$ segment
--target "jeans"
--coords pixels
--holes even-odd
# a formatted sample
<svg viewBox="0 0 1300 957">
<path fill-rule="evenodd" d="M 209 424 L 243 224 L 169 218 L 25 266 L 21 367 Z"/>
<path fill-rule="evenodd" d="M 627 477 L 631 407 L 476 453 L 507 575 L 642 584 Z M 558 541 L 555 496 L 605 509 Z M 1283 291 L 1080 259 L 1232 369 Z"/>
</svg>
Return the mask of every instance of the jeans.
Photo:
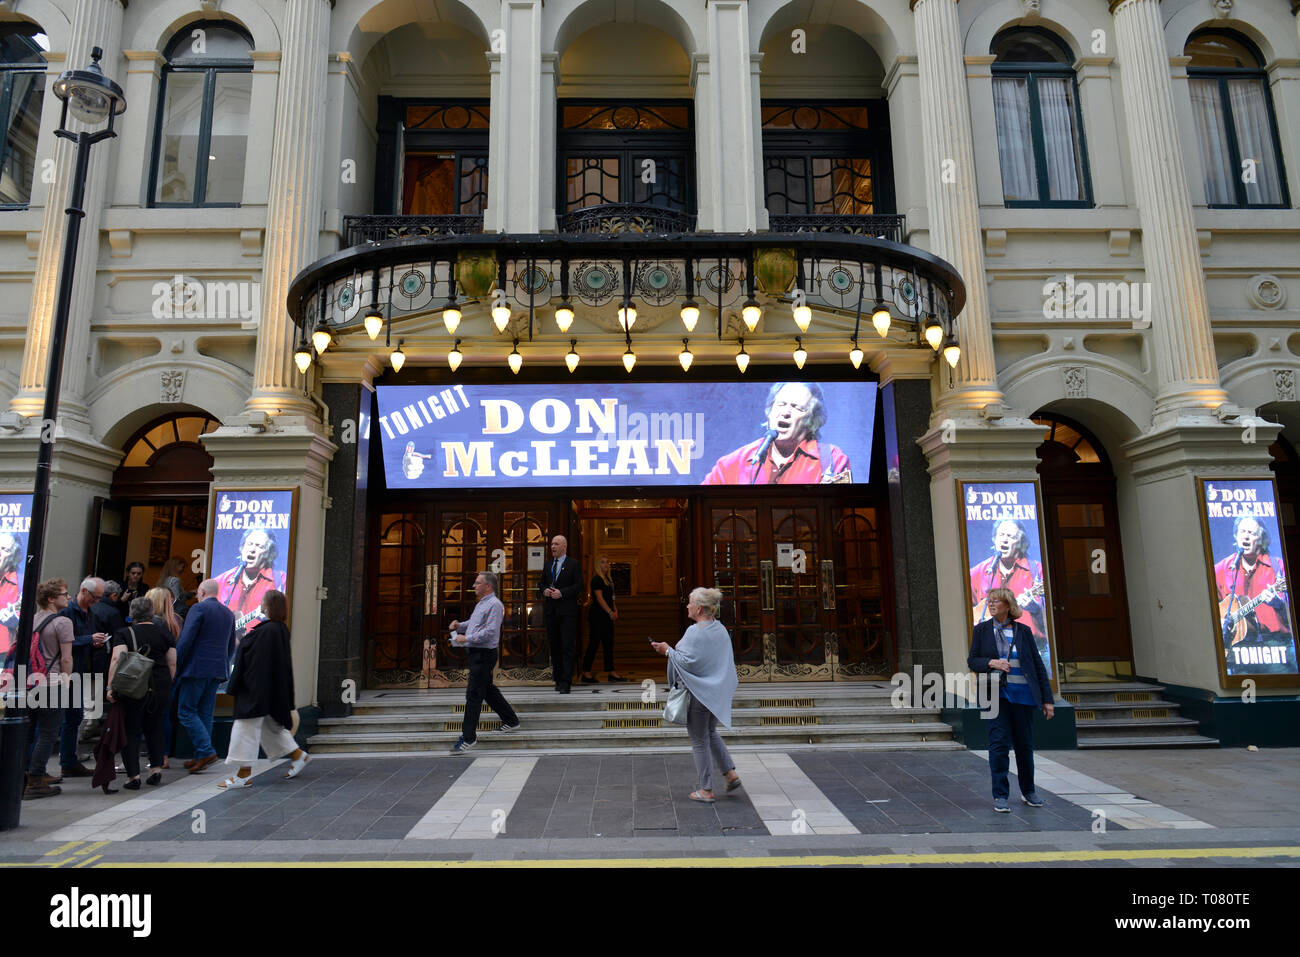
<svg viewBox="0 0 1300 957">
<path fill-rule="evenodd" d="M 60 762 L 62 770 L 69 770 L 75 768 L 81 763 L 78 757 L 78 740 L 80 727 L 84 716 L 83 709 L 79 707 L 75 708 L 62 709 L 63 720 L 60 738 Z"/>
<path fill-rule="evenodd" d="M 466 696 L 466 707 L 462 730 L 462 738 L 468 743 L 476 742 L 476 730 L 484 699 L 507 727 L 519 725 L 518 717 L 492 680 L 492 674 L 498 652 L 496 648 L 480 648 L 470 647 L 467 652 L 469 675 Z"/>
<path fill-rule="evenodd" d="M 717 730 L 717 718 L 691 695 L 689 703 L 687 726 L 693 750 L 700 790 L 705 791 L 713 790 L 712 773 L 714 764 L 725 773 L 734 769 L 734 764 Z"/>
<path fill-rule="evenodd" d="M 217 689 L 224 681 L 219 678 L 181 678 L 176 681 L 175 692 L 178 704 L 178 722 L 187 732 L 193 745 L 196 760 L 216 755 L 211 743 L 211 734 Z"/>
<path fill-rule="evenodd" d="M 1036 705 L 1014 704 L 1003 697 L 1000 702 L 997 716 L 990 721 L 989 732 L 989 760 L 994 798 L 1007 798 L 1009 794 L 1008 772 L 1009 764 L 1009 749 L 1014 748 L 1021 793 L 1026 796 L 1034 792 L 1033 741 L 1032 730 Z"/>
<path fill-rule="evenodd" d="M 46 708 L 32 710 L 33 723 L 32 746 L 28 772 L 33 777 L 46 774 L 49 759 L 59 735 L 60 722 L 63 718 L 64 709 Z"/>
</svg>

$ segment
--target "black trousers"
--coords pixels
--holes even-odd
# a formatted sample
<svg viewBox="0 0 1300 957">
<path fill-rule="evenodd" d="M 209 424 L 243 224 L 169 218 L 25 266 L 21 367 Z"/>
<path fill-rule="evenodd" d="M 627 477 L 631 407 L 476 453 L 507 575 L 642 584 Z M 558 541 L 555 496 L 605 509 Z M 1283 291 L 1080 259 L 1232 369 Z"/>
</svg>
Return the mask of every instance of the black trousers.
<svg viewBox="0 0 1300 957">
<path fill-rule="evenodd" d="M 485 700 L 505 725 L 515 726 L 519 723 L 518 717 L 491 679 L 498 653 L 497 648 L 468 648 L 467 655 L 469 670 L 465 715 L 462 728 L 462 737 L 468 743 L 476 742 L 476 731 L 482 705 Z"/>
<path fill-rule="evenodd" d="M 603 652 L 605 671 L 611 673 L 614 669 L 614 657 L 613 653 L 614 631 L 612 619 L 601 611 L 593 611 L 588 620 L 588 642 L 584 658 L 583 673 L 591 673 L 598 646 L 603 646 Z"/>
<path fill-rule="evenodd" d="M 556 685 L 560 687 L 569 687 L 572 683 L 576 662 L 576 645 L 578 625 L 577 615 L 568 616 L 552 615 L 546 618 L 547 637 L 550 649 L 553 674 Z"/>
<path fill-rule="evenodd" d="M 143 736 L 148 751 L 150 766 L 155 769 L 161 769 L 166 747 L 164 736 L 167 712 L 170 705 L 171 687 L 170 682 L 152 691 L 142 700 L 121 699 L 125 720 L 126 742 L 122 752 L 123 765 L 129 778 L 138 777 L 140 773 L 140 743 Z"/>
</svg>

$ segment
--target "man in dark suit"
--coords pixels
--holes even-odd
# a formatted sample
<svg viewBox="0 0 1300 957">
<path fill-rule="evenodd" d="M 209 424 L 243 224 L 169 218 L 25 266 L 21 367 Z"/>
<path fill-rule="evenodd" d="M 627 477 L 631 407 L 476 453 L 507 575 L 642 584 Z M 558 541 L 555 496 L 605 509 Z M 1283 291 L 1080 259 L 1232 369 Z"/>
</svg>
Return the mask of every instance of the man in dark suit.
<svg viewBox="0 0 1300 957">
<path fill-rule="evenodd" d="M 999 697 L 989 728 L 989 758 L 995 812 L 1009 812 L 1009 750 L 1014 747 L 1022 802 L 1032 807 L 1040 807 L 1044 803 L 1035 791 L 1034 780 L 1032 730 L 1035 710 L 1041 709 L 1048 721 L 1054 716 L 1054 698 L 1049 678 L 1030 628 L 1017 620 L 1022 614 L 1013 592 L 1006 588 L 994 588 L 987 595 L 990 617 L 974 626 L 968 665 L 974 673 L 998 674 Z"/>
<path fill-rule="evenodd" d="M 558 534 L 551 541 L 552 560 L 544 568 L 539 592 L 544 600 L 544 614 L 556 691 L 562 694 L 569 694 L 575 667 L 577 634 L 579 618 L 578 596 L 584 585 L 578 561 L 567 555 L 567 538 Z"/>
<path fill-rule="evenodd" d="M 199 772 L 219 760 L 210 740 L 217 689 L 229 677 L 228 664 L 235 651 L 235 615 L 218 600 L 220 584 L 215 578 L 200 583 L 197 594 L 198 600 L 186 617 L 177 645 L 176 692 L 178 721 L 187 731 L 194 748 L 194 757 L 184 763 L 191 773 Z"/>
</svg>

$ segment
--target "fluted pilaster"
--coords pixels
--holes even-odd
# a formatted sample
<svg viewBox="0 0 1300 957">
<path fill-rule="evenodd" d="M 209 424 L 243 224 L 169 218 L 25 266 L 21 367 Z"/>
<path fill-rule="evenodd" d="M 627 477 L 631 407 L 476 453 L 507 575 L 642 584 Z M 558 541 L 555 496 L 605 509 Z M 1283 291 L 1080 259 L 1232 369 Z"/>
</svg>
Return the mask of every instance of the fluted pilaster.
<svg viewBox="0 0 1300 957">
<path fill-rule="evenodd" d="M 11 401 L 11 408 L 23 416 L 37 416 L 42 412 L 51 337 L 57 300 L 76 145 L 60 137 L 53 143 L 54 177 L 46 197 L 39 249 L 33 277 L 27 336 L 20 373 L 19 389 Z M 92 148 L 83 207 L 86 213 L 82 222 L 64 358 L 65 364 L 60 393 L 60 417 L 68 424 L 78 420 L 86 424 L 87 412 L 83 396 L 88 376 L 90 327 L 99 250 L 98 238 L 104 203 L 112 140 Z M 120 0 L 78 0 L 73 15 L 70 46 L 63 69 L 84 69 L 91 61 L 92 48 L 100 47 L 105 51 L 101 66 L 110 78 L 122 82 L 115 68 L 120 59 L 123 6 Z M 52 95 L 46 97 L 45 110 L 61 110 L 61 102 Z M 69 128 L 74 131 L 88 128 L 70 117 Z M 133 104 L 135 109 L 146 109 L 146 104 Z"/>
<path fill-rule="evenodd" d="M 1124 0 L 1111 4 L 1134 183 L 1142 235 L 1142 248 L 1147 278 L 1151 285 L 1151 320 L 1158 386 L 1156 414 L 1194 408 L 1215 409 L 1227 401 L 1217 371 L 1204 277 L 1178 131 L 1158 0 Z"/>
<path fill-rule="evenodd" d="M 329 0 L 286 0 L 281 32 L 283 45 L 278 90 L 264 255 L 262 307 L 256 352 L 254 388 L 247 405 L 248 411 L 312 412 L 312 407 L 302 391 L 301 378 L 292 361 L 298 333 L 286 311 L 287 292 L 294 275 L 317 258 L 322 213 L 320 203 L 325 124 L 324 98 L 326 90 L 328 60 Z"/>
<path fill-rule="evenodd" d="M 954 373 L 954 388 L 947 388 L 945 375 L 940 376 L 944 384 L 938 403 L 939 410 L 978 409 L 1002 398 L 997 383 L 980 228 L 972 132 L 956 0 L 915 0 L 912 6 L 916 32 L 924 157 L 931 251 L 956 266 L 967 286 L 967 301 L 956 323 L 963 355 Z"/>
</svg>

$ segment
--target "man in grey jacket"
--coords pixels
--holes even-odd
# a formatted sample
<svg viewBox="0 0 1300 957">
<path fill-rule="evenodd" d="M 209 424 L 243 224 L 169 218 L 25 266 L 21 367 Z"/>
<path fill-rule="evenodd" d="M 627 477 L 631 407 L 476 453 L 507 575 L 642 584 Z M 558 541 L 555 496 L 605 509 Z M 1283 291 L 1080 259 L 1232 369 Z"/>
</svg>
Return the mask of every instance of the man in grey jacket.
<svg viewBox="0 0 1300 957">
<path fill-rule="evenodd" d="M 460 736 L 451 754 L 467 754 L 476 742 L 476 731 L 482 704 L 485 699 L 502 721 L 500 733 L 511 733 L 518 729 L 520 720 L 491 679 L 497 657 L 505 606 L 497 596 L 497 576 L 490 572 L 482 572 L 475 578 L 474 589 L 478 601 L 468 622 L 453 621 L 450 626 L 453 644 L 467 647 L 469 671 L 465 715 Z"/>
</svg>

